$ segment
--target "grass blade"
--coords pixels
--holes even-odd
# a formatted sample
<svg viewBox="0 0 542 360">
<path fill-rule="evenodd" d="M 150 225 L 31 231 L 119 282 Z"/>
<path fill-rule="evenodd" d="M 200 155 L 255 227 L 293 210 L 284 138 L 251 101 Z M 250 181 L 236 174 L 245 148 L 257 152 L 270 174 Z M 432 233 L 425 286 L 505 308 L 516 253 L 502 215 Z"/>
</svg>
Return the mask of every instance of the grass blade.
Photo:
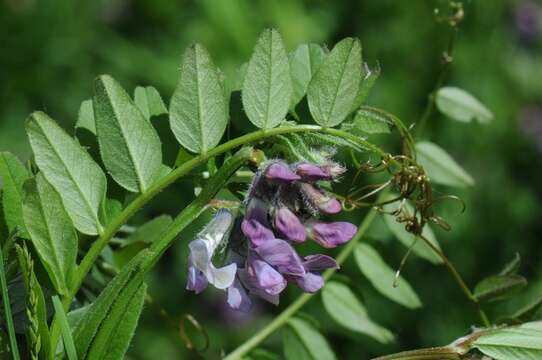
<svg viewBox="0 0 542 360">
<path fill-rule="evenodd" d="M 4 313 L 9 335 L 11 352 L 14 360 L 19 360 L 20 358 L 16 340 L 16 337 L 13 322 L 9 297 L 8 292 L 4 266 L 4 259 L 2 251 L 2 247 L 0 245 L 0 284 L 2 293 L 2 297 L 4 306 Z"/>
<path fill-rule="evenodd" d="M 56 313 L 58 317 L 65 349 L 67 356 L 69 360 L 78 360 L 71 332 L 65 311 L 60 300 L 57 296 L 53 296 L 53 303 Z"/>
</svg>

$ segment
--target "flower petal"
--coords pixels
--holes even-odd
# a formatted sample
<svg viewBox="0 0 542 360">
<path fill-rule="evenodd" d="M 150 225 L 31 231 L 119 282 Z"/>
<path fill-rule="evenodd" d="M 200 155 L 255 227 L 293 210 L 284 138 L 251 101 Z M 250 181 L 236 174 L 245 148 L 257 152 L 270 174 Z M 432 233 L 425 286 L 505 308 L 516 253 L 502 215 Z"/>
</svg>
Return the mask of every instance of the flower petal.
<svg viewBox="0 0 542 360">
<path fill-rule="evenodd" d="M 249 312 L 252 306 L 252 302 L 249 297 L 245 289 L 239 280 L 235 279 L 232 285 L 228 288 L 227 293 L 227 301 L 229 306 L 234 309 L 245 312 Z"/>
<path fill-rule="evenodd" d="M 323 287 L 324 283 L 323 277 L 321 275 L 309 272 L 302 276 L 294 278 L 298 286 L 302 288 L 304 292 L 311 293 L 315 293 Z"/>
<path fill-rule="evenodd" d="M 284 236 L 288 240 L 299 242 L 303 242 L 306 238 L 305 228 L 299 219 L 289 208 L 285 207 L 280 207 L 275 213 L 274 220 L 274 224 L 275 228 L 279 231 L 280 235 Z"/>
<path fill-rule="evenodd" d="M 233 263 L 220 268 L 215 268 L 211 262 L 204 273 L 207 278 L 208 282 L 218 289 L 226 289 L 231 286 L 235 279 L 235 275 L 237 270 L 237 264 Z"/>
<path fill-rule="evenodd" d="M 241 227 L 243 233 L 254 245 L 259 246 L 263 244 L 266 240 L 275 238 L 275 236 L 271 230 L 263 225 L 258 221 L 253 219 L 251 220 L 244 219 L 242 222 Z"/>
<path fill-rule="evenodd" d="M 251 295 L 255 295 L 275 305 L 279 304 L 280 295 L 276 294 L 272 295 L 263 290 L 256 287 L 252 286 L 252 282 L 249 277 L 248 272 L 244 269 L 239 269 L 238 274 L 239 278 L 243 284 L 248 290 Z"/>
<path fill-rule="evenodd" d="M 296 173 L 301 176 L 303 180 L 310 181 L 326 180 L 330 180 L 332 177 L 327 173 L 320 167 L 316 165 L 308 163 L 300 163 L 296 165 Z"/>
<path fill-rule="evenodd" d="M 357 227 L 349 222 L 334 222 L 330 223 L 318 222 L 309 223 L 311 237 L 322 246 L 328 248 L 333 248 L 351 240 L 357 231 Z"/>
<path fill-rule="evenodd" d="M 312 255 L 304 257 L 303 262 L 305 269 L 309 272 L 322 271 L 330 268 L 335 269 L 339 268 L 337 262 L 331 257 L 326 255 L 320 254 L 315 254 L 317 255 Z"/>
<path fill-rule="evenodd" d="M 302 178 L 292 171 L 287 164 L 281 161 L 277 161 L 272 163 L 267 166 L 264 172 L 264 175 L 268 180 L 278 182 L 291 182 Z"/>
<path fill-rule="evenodd" d="M 304 275 L 305 271 L 301 259 L 291 245 L 286 242 L 286 241 L 278 239 L 271 239 L 266 241 L 261 245 L 254 248 L 254 251 L 259 255 L 261 259 L 277 269 L 281 274 L 300 275 Z"/>
<path fill-rule="evenodd" d="M 279 294 L 287 285 L 287 283 L 283 276 L 267 263 L 261 260 L 256 259 L 249 261 L 248 274 L 249 278 L 253 286 L 262 290 L 271 295 Z"/>
<path fill-rule="evenodd" d="M 186 289 L 193 291 L 197 294 L 201 293 L 208 286 L 208 282 L 204 274 L 193 266 L 189 266 L 188 271 Z"/>
<path fill-rule="evenodd" d="M 320 189 L 312 184 L 306 183 L 301 183 L 300 188 L 306 199 L 316 208 L 323 213 L 328 214 L 334 214 L 339 213 L 342 209 L 340 202 L 336 199 L 330 196 Z"/>
</svg>

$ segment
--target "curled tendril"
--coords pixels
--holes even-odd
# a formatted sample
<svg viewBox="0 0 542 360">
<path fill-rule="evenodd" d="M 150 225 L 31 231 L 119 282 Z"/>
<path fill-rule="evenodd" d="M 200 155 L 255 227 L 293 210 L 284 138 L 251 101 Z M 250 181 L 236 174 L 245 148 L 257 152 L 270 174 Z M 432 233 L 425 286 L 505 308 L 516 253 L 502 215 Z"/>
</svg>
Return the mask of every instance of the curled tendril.
<svg viewBox="0 0 542 360">
<path fill-rule="evenodd" d="M 187 349 L 196 353 L 201 356 L 201 353 L 207 350 L 209 346 L 209 337 L 207 332 L 203 326 L 199 323 L 195 317 L 190 314 L 184 314 L 180 320 L 179 329 L 179 334 L 181 338 L 184 342 Z M 202 346 L 198 348 L 194 343 L 191 338 L 187 333 L 186 328 L 187 322 L 199 332 L 204 338 L 204 342 Z"/>
</svg>

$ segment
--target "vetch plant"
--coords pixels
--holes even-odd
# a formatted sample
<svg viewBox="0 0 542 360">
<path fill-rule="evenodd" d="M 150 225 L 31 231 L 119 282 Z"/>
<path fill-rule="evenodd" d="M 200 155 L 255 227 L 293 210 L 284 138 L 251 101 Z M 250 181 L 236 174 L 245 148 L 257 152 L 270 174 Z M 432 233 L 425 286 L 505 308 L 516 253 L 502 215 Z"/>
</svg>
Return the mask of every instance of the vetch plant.
<svg viewBox="0 0 542 360">
<path fill-rule="evenodd" d="M 209 285 L 221 291 L 227 304 L 236 311 L 250 312 L 257 298 L 276 304 L 290 283 L 304 292 L 236 349 L 227 345 L 225 359 L 256 358 L 260 355 L 275 358 L 273 354 L 257 347 L 270 335 L 282 327 L 284 355 L 287 359 L 336 359 L 334 350 L 313 320 L 297 312 L 320 292 L 324 307 L 336 324 L 352 333 L 388 343 L 398 338 L 391 330 L 377 323 L 356 293 L 355 278 L 333 277 L 352 254 L 363 275 L 382 295 L 412 310 L 432 299 L 421 299 L 400 272 L 410 253 L 447 268 L 480 317 L 472 320 L 475 330 L 448 346 L 397 353 L 380 359 L 468 359 L 484 354 L 496 359 L 539 359 L 542 355 L 542 324 L 529 321 L 542 303 L 538 301 L 507 316 L 488 316 L 485 302 L 503 299 L 527 284 L 518 273 L 519 258 L 471 289 L 440 247 L 431 226 L 451 230 L 449 223 L 435 211 L 435 203 L 456 197 L 434 193 L 434 185 L 470 187 L 475 181 L 445 150 L 426 139 L 419 141 L 424 125 L 435 107 L 456 120 L 487 122 L 494 116 L 476 98 L 455 87 L 444 87 L 440 79 L 415 134 L 397 116 L 364 103 L 381 70 L 363 63 L 360 40 L 348 37 L 329 49 L 316 44 L 303 44 L 289 53 L 276 29 L 267 29 L 260 35 L 250 59 L 236 79 L 225 78 L 201 44 L 190 46 L 182 56 L 179 82 L 167 106 L 154 87 L 136 87 L 133 99 L 109 74 L 96 78 L 92 99 L 83 101 L 75 127 L 87 131 L 97 142 L 84 147 L 80 138 L 61 128 L 51 116 L 39 111 L 29 115 L 25 129 L 34 155 L 25 165 L 9 152 L 0 153 L 1 198 L 5 228 L 0 250 L 0 279 L 2 294 L 2 325 L 9 337 L 9 355 L 15 359 L 124 359 L 146 301 L 150 299 L 146 276 L 176 239 L 187 249 L 187 291 L 179 290 L 178 297 L 202 293 Z M 173 219 L 164 214 L 141 225 L 133 216 L 165 189 L 181 179 L 191 182 L 195 196 Z M 374 244 L 366 244 L 366 235 L 376 217 L 383 216 L 389 229 L 406 248 L 402 263 L 391 267 Z M 166 162 L 154 118 L 167 116 L 172 135 L 180 145 L 175 163 Z M 21 320 L 12 316 L 9 283 L 23 280 L 25 317 Z M 194 239 L 178 235 L 209 209 L 214 214 Z M 385 150 L 374 135 L 396 135 L 398 154 Z M 122 263 L 111 257 L 136 242 L 141 246 Z M 239 96 L 244 112 L 240 119 L 231 120 L 232 99 Z M 454 12 L 447 20 L 454 35 L 463 11 L 454 4 Z M 92 297 L 85 287 L 85 281 L 98 281 L 99 293 Z M 343 220 L 350 212 L 364 215 L 360 225 Z M 207 358 L 218 358 L 217 353 L 207 354 L 187 341 L 190 349 Z M 204 334 L 205 325 L 193 314 L 186 316 Z M 239 135 L 238 122 L 246 120 L 242 127 L 254 129 Z"/>
</svg>

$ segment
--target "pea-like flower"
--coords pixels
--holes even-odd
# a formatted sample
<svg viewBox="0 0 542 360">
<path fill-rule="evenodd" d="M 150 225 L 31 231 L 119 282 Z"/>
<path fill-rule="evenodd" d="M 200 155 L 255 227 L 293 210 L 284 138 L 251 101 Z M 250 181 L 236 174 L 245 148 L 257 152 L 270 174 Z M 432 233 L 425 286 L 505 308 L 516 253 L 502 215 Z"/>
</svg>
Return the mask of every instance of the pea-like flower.
<svg viewBox="0 0 542 360">
<path fill-rule="evenodd" d="M 190 244 L 189 271 L 187 288 L 198 293 L 202 291 L 209 283 L 220 289 L 227 289 L 227 301 L 230 307 L 247 312 L 253 304 L 251 297 L 259 297 L 274 304 L 278 304 L 280 294 L 286 287 L 288 282 L 296 284 L 305 292 L 314 293 L 323 287 L 324 280 L 321 274 L 324 270 L 339 267 L 334 259 L 326 255 L 320 254 L 300 256 L 293 247 L 309 238 L 325 248 L 333 248 L 349 241 L 357 231 L 357 226 L 347 222 L 333 222 L 327 223 L 318 219 L 321 214 L 330 215 L 339 213 L 342 209 L 340 202 L 320 187 L 318 181 L 336 181 L 346 170 L 336 163 L 314 164 L 303 162 L 290 165 L 280 160 L 273 160 L 264 164 L 254 177 L 245 199 L 245 214 L 238 224 L 240 240 L 230 243 L 229 264 L 219 268 L 214 267 L 211 260 L 220 242 L 231 229 L 231 225 L 225 226 L 226 222 L 232 221 L 232 214 L 221 210 L 202 232 L 199 237 Z"/>
<path fill-rule="evenodd" d="M 197 238 L 189 244 L 190 253 L 189 260 L 189 274 L 188 278 L 187 289 L 195 291 L 197 293 L 203 291 L 209 283 L 219 289 L 226 289 L 233 284 L 237 267 L 237 263 L 232 263 L 222 267 L 218 268 L 213 265 L 212 260 L 215 253 L 220 246 L 224 244 L 228 237 L 234 222 L 234 217 L 231 211 L 226 209 L 220 209 L 200 233 Z"/>
</svg>

